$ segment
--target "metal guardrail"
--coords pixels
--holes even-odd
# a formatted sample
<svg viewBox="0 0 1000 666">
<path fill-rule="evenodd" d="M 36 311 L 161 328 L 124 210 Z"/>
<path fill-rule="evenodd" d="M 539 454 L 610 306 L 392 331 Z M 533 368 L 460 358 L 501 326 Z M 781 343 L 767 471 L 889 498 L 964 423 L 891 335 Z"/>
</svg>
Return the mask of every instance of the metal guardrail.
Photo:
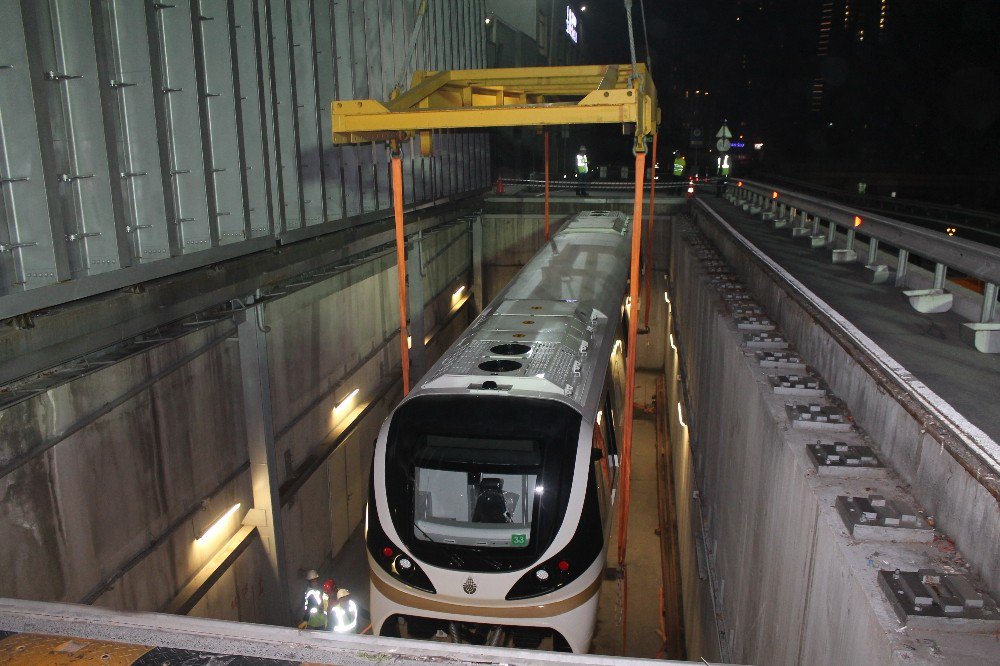
<svg viewBox="0 0 1000 666">
<path fill-rule="evenodd" d="M 730 180 L 726 191 L 739 202 L 749 202 L 760 207 L 762 212 L 773 211 L 777 217 L 795 217 L 799 214 L 809 216 L 816 227 L 822 222 L 829 223 L 831 241 L 836 228 L 843 228 L 847 236 L 847 249 L 852 251 L 855 235 L 861 234 L 873 240 L 869 245 L 869 264 L 874 263 L 877 255 L 878 243 L 883 242 L 897 248 L 899 252 L 898 277 L 903 277 L 910 253 L 935 263 L 934 289 L 943 289 L 948 268 L 985 282 L 980 323 L 991 322 L 995 310 L 1000 273 L 1000 250 L 984 244 L 954 237 L 881 215 L 839 204 L 765 183 L 748 180 Z"/>
</svg>

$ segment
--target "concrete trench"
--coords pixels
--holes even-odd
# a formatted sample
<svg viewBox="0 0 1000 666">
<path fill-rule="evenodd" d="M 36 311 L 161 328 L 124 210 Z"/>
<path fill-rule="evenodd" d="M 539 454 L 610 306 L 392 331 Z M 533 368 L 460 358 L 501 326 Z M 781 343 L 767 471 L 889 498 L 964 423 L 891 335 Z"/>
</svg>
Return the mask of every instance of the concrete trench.
<svg viewBox="0 0 1000 666">
<path fill-rule="evenodd" d="M 991 530 L 993 501 L 957 520 L 941 509 L 956 498 L 940 499 L 933 509 L 941 527 L 963 548 L 961 556 L 944 538 L 927 544 L 852 539 L 833 505 L 837 495 L 878 494 L 927 506 L 923 493 L 962 495 L 961 469 L 950 456 L 936 456 L 914 469 L 913 452 L 923 445 L 911 416 L 839 347 L 757 262 L 707 215 L 675 224 L 670 234 L 669 306 L 671 339 L 666 343 L 668 401 L 677 408 L 670 411 L 688 655 L 738 663 L 982 663 L 1000 660 L 995 635 L 949 624 L 932 631 L 903 627 L 876 581 L 876 570 L 950 566 L 954 570 L 983 575 L 991 588 L 995 543 L 978 541 L 962 547 L 959 537 L 965 529 Z M 806 399 L 775 395 L 723 303 L 691 248 L 693 237 L 710 242 L 789 339 L 850 408 L 862 430 L 859 438 L 873 445 L 893 468 L 884 479 L 818 477 L 804 447 L 809 439 L 843 439 L 850 434 L 806 433 L 791 427 L 783 405 Z M 920 482 L 936 476 L 953 479 L 946 494 L 939 485 Z"/>
</svg>

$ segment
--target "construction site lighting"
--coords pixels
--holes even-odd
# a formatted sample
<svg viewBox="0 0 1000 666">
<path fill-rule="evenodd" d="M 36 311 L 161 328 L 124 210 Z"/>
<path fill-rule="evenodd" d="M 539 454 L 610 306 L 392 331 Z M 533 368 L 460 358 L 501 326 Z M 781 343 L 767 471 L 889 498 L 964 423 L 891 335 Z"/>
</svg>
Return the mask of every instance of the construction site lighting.
<svg viewBox="0 0 1000 666">
<path fill-rule="evenodd" d="M 241 503 L 236 503 L 221 516 L 217 519 L 207 528 L 197 535 L 195 540 L 200 541 L 216 530 L 241 507 Z"/>
<path fill-rule="evenodd" d="M 351 393 L 346 396 L 341 402 L 336 405 L 335 410 L 340 410 L 347 405 L 359 394 L 360 390 L 359 388 L 355 388 Z"/>
</svg>

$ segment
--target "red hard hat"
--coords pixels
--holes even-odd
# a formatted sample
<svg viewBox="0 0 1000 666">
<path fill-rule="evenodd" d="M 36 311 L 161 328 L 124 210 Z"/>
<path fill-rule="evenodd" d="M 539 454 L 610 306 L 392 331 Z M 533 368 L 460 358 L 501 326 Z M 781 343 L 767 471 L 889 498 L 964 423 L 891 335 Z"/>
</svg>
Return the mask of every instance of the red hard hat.
<svg viewBox="0 0 1000 666">
<path fill-rule="evenodd" d="M 333 579 L 326 579 L 323 584 L 323 590 L 328 594 L 332 594 L 336 588 L 335 583 Z"/>
</svg>

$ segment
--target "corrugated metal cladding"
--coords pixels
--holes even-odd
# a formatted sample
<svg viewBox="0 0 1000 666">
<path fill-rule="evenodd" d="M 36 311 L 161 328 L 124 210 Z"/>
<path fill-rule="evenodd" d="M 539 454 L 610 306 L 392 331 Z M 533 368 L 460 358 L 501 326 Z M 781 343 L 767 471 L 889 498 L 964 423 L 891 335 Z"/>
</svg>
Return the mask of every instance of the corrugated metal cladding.
<svg viewBox="0 0 1000 666">
<path fill-rule="evenodd" d="M 341 147 L 331 144 L 329 106 L 332 99 L 387 98 L 398 78 L 408 86 L 413 70 L 484 67 L 483 0 L 430 0 L 416 52 L 404 77 L 399 76 L 420 0 L 0 0 L 0 317 L 19 314 L 77 298 L 355 224 L 358 216 L 390 208 L 391 196 L 388 155 L 383 143 Z M 483 133 L 449 133 L 436 138 L 433 158 L 414 157 L 413 142 L 403 151 L 406 203 L 417 203 L 455 195 L 487 184 L 488 140 Z"/>
</svg>

